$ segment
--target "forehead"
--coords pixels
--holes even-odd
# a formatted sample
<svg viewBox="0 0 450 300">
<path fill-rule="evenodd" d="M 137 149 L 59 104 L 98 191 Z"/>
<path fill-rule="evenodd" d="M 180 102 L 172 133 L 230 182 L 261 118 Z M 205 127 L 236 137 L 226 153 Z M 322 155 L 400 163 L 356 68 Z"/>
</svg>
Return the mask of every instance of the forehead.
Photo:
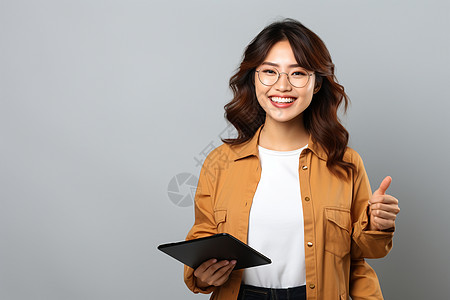
<svg viewBox="0 0 450 300">
<path fill-rule="evenodd" d="M 264 60 L 264 62 L 268 62 L 275 63 L 281 66 L 286 66 L 294 64 L 297 64 L 293 51 L 289 43 L 289 41 L 286 40 L 278 42 L 272 46 Z"/>
</svg>

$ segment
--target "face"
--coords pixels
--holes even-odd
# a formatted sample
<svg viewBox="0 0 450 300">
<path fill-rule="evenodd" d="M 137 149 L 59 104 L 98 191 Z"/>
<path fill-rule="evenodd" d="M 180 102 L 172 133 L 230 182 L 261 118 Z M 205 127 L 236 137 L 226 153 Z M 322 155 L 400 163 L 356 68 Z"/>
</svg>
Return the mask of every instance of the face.
<svg viewBox="0 0 450 300">
<path fill-rule="evenodd" d="M 266 122 L 282 122 L 280 123 L 302 121 L 302 114 L 311 102 L 313 96 L 315 80 L 315 76 L 312 71 L 306 70 L 298 65 L 291 47 L 288 41 L 280 41 L 273 46 L 262 64 L 255 69 L 260 72 L 268 67 L 272 69 L 276 68 L 280 74 L 278 81 L 271 86 L 264 85 L 258 78 L 258 73 L 255 72 L 255 85 L 256 95 L 259 103 L 266 113 Z M 305 71 L 311 74 L 307 83 L 304 87 L 295 87 L 289 82 L 285 73 L 289 74 L 291 81 L 294 82 L 294 78 L 300 74 L 306 74 Z M 266 75 L 274 72 L 266 71 Z"/>
</svg>

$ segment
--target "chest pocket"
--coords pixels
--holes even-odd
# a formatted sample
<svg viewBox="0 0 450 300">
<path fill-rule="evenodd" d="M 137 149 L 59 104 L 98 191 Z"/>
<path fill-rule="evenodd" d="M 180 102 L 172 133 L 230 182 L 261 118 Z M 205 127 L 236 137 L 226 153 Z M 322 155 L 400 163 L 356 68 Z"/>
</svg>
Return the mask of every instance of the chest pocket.
<svg viewBox="0 0 450 300">
<path fill-rule="evenodd" d="M 341 258 L 348 254 L 349 254 L 351 246 L 351 219 L 350 210 L 344 208 L 332 207 L 326 207 L 325 210 L 326 224 L 325 231 L 325 251 L 329 252 Z"/>
<path fill-rule="evenodd" d="M 214 211 L 214 216 L 217 227 L 217 232 L 219 233 L 223 233 L 227 231 L 225 231 L 225 227 L 227 216 L 227 210 L 225 209 L 218 209 Z"/>
</svg>

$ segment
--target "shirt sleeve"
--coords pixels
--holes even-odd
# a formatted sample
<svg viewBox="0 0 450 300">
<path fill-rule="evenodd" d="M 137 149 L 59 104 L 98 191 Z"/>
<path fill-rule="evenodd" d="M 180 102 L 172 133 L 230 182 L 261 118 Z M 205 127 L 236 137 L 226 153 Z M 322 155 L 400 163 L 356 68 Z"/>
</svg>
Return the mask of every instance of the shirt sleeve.
<svg viewBox="0 0 450 300">
<path fill-rule="evenodd" d="M 369 207 L 368 202 L 372 195 L 372 193 L 368 177 L 361 158 L 357 152 L 353 151 L 353 158 L 352 160 L 356 167 L 353 179 L 354 182 L 352 210 L 352 224 L 353 222 L 352 236 L 351 255 L 352 259 L 365 258 L 380 258 L 386 256 L 392 248 L 392 242 L 394 227 L 390 232 L 382 231 L 372 231 L 368 230 L 369 226 L 369 218 L 368 211 Z"/>
<path fill-rule="evenodd" d="M 381 289 L 376 273 L 364 259 L 359 259 L 351 261 L 350 290 L 350 295 L 352 300 L 377 300 L 384 299 L 382 293 Z"/>
<path fill-rule="evenodd" d="M 190 230 L 187 235 L 186 240 L 190 240 L 213 235 L 217 233 L 217 226 L 214 217 L 214 185 L 216 173 L 214 169 L 210 166 L 209 161 L 210 153 L 203 164 L 200 173 L 194 200 L 194 205 L 195 219 L 193 227 Z M 216 287 L 212 286 L 205 289 L 199 288 L 196 284 L 196 278 L 194 275 L 194 269 L 185 265 L 184 268 L 184 281 L 187 286 L 192 292 L 208 294 L 214 291 Z"/>
</svg>

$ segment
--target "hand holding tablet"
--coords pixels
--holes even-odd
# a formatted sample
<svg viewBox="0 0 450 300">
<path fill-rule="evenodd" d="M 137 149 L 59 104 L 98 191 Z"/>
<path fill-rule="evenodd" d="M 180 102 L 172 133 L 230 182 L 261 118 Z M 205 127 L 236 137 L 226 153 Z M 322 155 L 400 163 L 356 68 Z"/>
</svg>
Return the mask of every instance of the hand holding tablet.
<svg viewBox="0 0 450 300">
<path fill-rule="evenodd" d="M 159 245 L 158 249 L 188 266 L 195 269 L 210 260 L 210 263 L 203 266 L 205 270 L 214 264 L 220 263 L 225 264 L 224 260 L 230 263 L 235 260 L 236 264 L 234 270 L 258 266 L 271 263 L 270 259 L 229 234 L 225 233 L 222 233 L 211 236 L 187 241 Z M 220 264 L 213 267 L 218 269 L 222 266 Z M 211 259 L 216 259 L 216 263 L 211 263 Z"/>
<path fill-rule="evenodd" d="M 204 262 L 194 271 L 194 275 L 197 279 L 197 286 L 201 288 L 205 288 L 209 286 L 219 286 L 225 283 L 228 279 L 236 264 L 236 260 L 229 261 L 227 260 L 217 261 L 217 259 L 211 259 Z"/>
</svg>

